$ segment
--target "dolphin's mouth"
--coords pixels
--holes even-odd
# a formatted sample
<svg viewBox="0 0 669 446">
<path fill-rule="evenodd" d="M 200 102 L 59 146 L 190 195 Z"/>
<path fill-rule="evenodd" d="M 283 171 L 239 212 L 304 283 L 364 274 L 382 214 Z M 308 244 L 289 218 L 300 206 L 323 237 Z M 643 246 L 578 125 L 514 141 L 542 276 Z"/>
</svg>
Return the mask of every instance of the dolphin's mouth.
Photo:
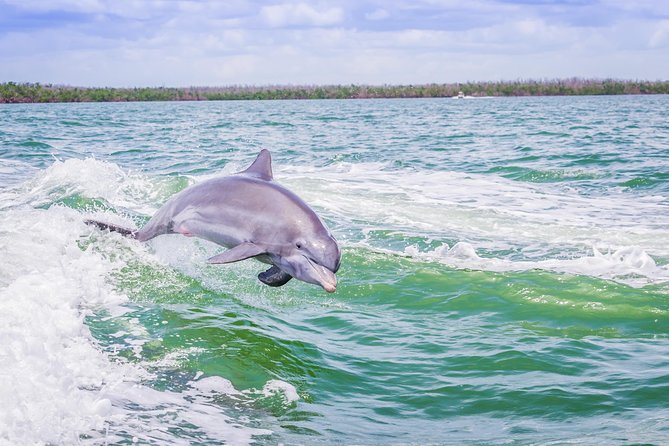
<svg viewBox="0 0 669 446">
<path fill-rule="evenodd" d="M 315 262 L 307 257 L 305 257 L 312 268 L 314 272 L 314 278 L 318 283 L 326 292 L 331 293 L 336 292 L 337 280 L 335 274 L 327 268 Z"/>
</svg>

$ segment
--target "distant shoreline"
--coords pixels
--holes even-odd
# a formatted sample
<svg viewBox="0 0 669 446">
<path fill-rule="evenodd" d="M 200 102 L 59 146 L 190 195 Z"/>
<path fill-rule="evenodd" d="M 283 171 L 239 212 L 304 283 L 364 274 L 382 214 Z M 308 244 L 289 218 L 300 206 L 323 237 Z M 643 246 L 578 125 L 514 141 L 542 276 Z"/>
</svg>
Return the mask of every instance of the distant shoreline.
<svg viewBox="0 0 669 446">
<path fill-rule="evenodd" d="M 18 83 L 12 82 L 0 83 L 0 103 L 111 102 L 256 100 L 317 99 L 422 98 L 477 97 L 560 96 L 605 95 L 669 94 L 669 81 L 652 81 L 569 78 L 571 79 L 505 81 L 407 85 L 389 85 L 375 86 L 369 85 L 251 86 L 203 87 L 173 88 L 169 87 L 119 88 L 76 87 L 72 86 L 32 83 Z"/>
</svg>

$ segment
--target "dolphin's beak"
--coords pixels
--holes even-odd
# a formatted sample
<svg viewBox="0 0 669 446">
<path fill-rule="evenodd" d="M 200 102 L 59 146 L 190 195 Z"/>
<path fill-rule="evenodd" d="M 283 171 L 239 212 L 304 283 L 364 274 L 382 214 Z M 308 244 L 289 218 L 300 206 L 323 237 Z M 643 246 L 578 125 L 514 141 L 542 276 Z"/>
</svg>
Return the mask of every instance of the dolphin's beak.
<svg viewBox="0 0 669 446">
<path fill-rule="evenodd" d="M 337 279 L 333 271 L 304 255 L 300 254 L 286 257 L 275 256 L 272 261 L 283 271 L 291 276 L 308 283 L 319 285 L 328 293 L 332 293 L 336 291 L 337 283 Z"/>
<path fill-rule="evenodd" d="M 309 262 L 315 273 L 314 277 L 320 286 L 322 286 L 325 291 L 329 293 L 332 293 L 336 291 L 337 281 L 335 274 L 327 268 L 321 265 L 317 264 L 310 260 Z"/>
</svg>

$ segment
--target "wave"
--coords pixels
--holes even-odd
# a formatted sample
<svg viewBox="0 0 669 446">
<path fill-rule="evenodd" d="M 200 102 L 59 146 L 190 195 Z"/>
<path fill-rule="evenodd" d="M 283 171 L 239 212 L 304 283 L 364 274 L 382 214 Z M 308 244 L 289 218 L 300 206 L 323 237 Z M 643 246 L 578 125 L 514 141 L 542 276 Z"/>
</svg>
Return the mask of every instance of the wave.
<svg viewBox="0 0 669 446">
<path fill-rule="evenodd" d="M 579 181 L 597 179 L 600 176 L 593 172 L 585 170 L 569 170 L 565 169 L 555 170 L 542 170 L 516 166 L 505 166 L 503 167 L 496 167 L 489 170 L 489 173 L 498 174 L 506 178 L 512 179 L 517 181 L 535 183 L 556 183 L 566 181 Z"/>
<path fill-rule="evenodd" d="M 16 145 L 22 148 L 35 149 L 49 149 L 50 151 L 54 147 L 49 144 L 44 142 L 31 140 L 27 140 L 19 143 Z"/>
<path fill-rule="evenodd" d="M 642 176 L 640 176 L 630 180 L 628 180 L 620 184 L 620 186 L 632 189 L 651 190 L 659 186 L 665 186 L 669 180 L 669 173 L 662 173 L 658 172 Z"/>
<path fill-rule="evenodd" d="M 77 195 L 82 197 L 102 200 L 119 208 L 131 209 L 135 212 L 151 215 L 159 205 L 188 184 L 188 180 L 183 177 L 165 177 L 153 178 L 134 171 L 126 172 L 115 164 L 90 158 L 82 159 L 73 158 L 65 161 L 56 160 L 53 164 L 24 183 L 14 203 L 28 203 L 34 206 L 50 206 L 55 202 L 64 198 Z"/>
<path fill-rule="evenodd" d="M 464 242 L 459 242 L 451 247 L 445 244 L 431 251 L 423 252 L 415 246 L 410 246 L 405 249 L 403 254 L 412 258 L 429 261 L 436 261 L 455 268 L 480 270 L 498 272 L 511 272 L 540 270 L 588 276 L 612 280 L 632 286 L 640 287 L 653 283 L 662 283 L 669 282 L 669 265 L 658 266 L 653 258 L 643 250 L 637 247 L 625 247 L 603 253 L 595 247 L 592 248 L 592 254 L 579 257 L 560 259 L 551 259 L 531 261 L 517 261 L 500 258 L 486 258 L 479 255 L 471 244 Z"/>
</svg>

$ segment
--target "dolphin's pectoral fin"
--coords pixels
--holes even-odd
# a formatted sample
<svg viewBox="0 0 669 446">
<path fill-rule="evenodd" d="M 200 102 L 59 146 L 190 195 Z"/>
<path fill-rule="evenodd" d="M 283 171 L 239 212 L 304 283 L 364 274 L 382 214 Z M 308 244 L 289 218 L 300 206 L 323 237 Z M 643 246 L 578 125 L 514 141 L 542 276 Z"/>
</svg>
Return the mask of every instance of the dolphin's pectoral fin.
<svg viewBox="0 0 669 446">
<path fill-rule="evenodd" d="M 292 276 L 286 273 L 276 266 L 273 266 L 266 271 L 265 271 L 258 274 L 258 279 L 265 284 L 272 287 L 279 287 L 285 284 L 292 279 Z"/>
<path fill-rule="evenodd" d="M 250 242 L 244 242 L 222 253 L 208 259 L 207 263 L 214 264 L 219 264 L 236 262 L 260 255 L 266 253 L 266 250 L 260 246 Z"/>
</svg>

